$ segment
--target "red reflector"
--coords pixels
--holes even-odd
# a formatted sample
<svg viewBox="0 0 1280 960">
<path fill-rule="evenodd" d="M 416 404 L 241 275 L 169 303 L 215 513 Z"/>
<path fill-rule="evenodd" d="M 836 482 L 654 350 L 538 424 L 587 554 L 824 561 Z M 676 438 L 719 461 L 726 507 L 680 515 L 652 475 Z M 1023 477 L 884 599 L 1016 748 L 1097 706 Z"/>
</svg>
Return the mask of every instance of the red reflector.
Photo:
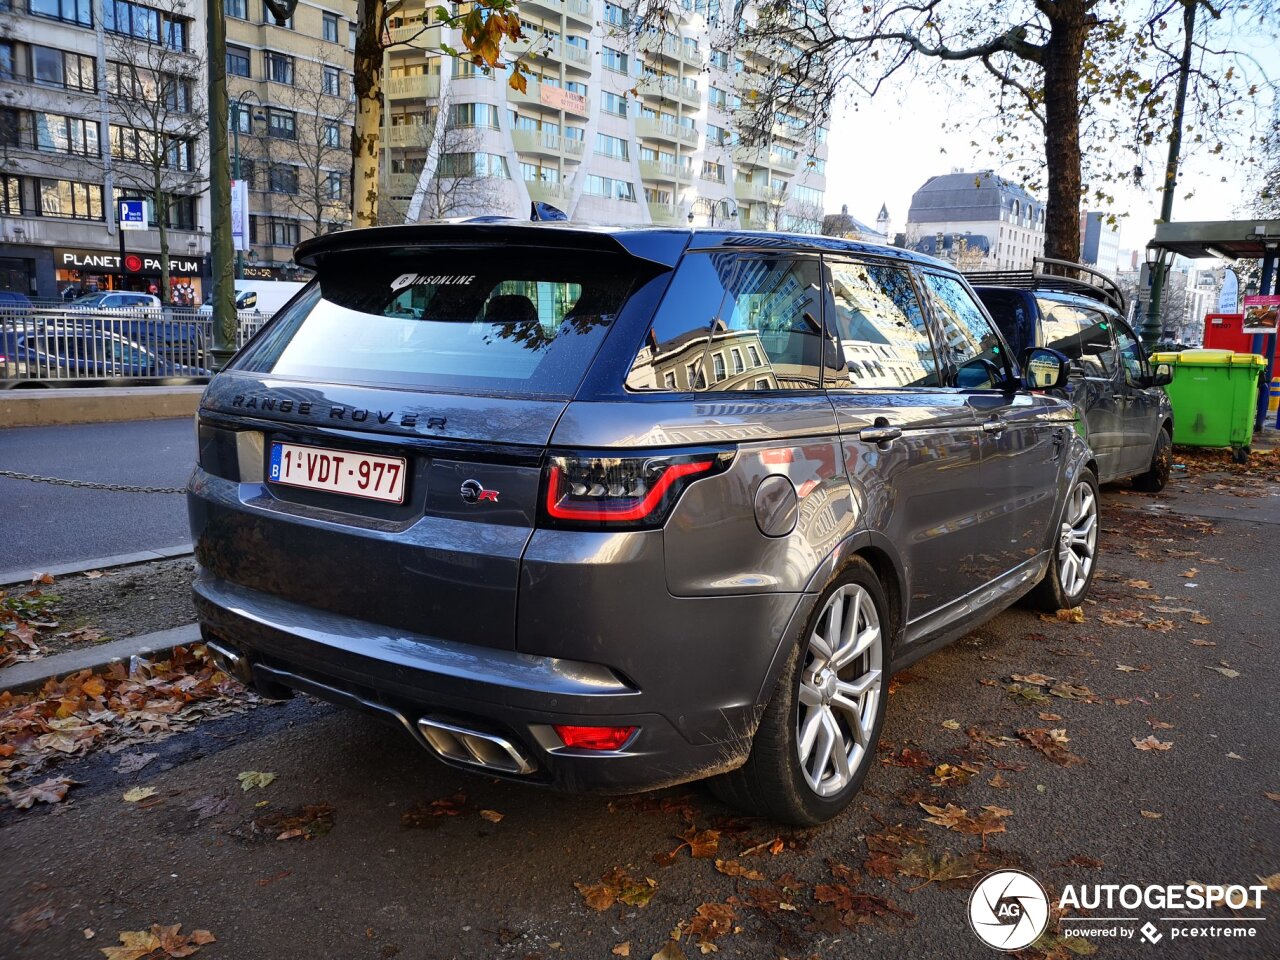
<svg viewBox="0 0 1280 960">
<path fill-rule="evenodd" d="M 633 726 L 617 727 L 583 726 L 573 725 L 554 725 L 554 729 L 566 747 L 594 750 L 617 750 L 626 742 L 637 728 Z"/>
</svg>

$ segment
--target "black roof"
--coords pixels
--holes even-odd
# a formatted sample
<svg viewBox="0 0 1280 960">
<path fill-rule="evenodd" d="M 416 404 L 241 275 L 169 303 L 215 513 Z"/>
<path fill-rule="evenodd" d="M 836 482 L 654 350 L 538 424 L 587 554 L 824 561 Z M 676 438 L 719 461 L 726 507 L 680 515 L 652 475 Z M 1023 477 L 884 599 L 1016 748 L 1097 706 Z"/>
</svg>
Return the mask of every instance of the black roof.
<svg viewBox="0 0 1280 960">
<path fill-rule="evenodd" d="M 821 252 L 847 252 L 893 259 L 954 270 L 949 264 L 902 248 L 817 235 L 759 231 L 647 226 L 593 226 L 556 221 L 536 222 L 489 219 L 482 222 L 441 222 L 361 228 L 326 234 L 304 241 L 295 250 L 295 261 L 307 266 L 332 253 L 361 249 L 383 249 L 454 242 L 506 244 L 530 244 L 570 249 L 625 250 L 628 254 L 672 266 L 687 248 L 782 249 Z"/>
<path fill-rule="evenodd" d="M 959 172 L 932 177 L 913 194 L 907 218 L 909 223 L 953 222 L 1000 220 L 1002 210 L 1011 210 L 1015 201 L 1024 206 L 1029 205 L 1038 213 L 1044 206 L 1019 185 L 988 170 L 970 172 Z"/>
</svg>

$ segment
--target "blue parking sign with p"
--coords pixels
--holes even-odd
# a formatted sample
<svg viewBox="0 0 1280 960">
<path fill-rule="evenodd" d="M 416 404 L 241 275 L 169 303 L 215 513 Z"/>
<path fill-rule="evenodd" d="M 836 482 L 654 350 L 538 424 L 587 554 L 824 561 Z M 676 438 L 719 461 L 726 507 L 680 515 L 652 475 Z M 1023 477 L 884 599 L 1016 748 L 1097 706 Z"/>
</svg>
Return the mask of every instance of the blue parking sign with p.
<svg viewBox="0 0 1280 960">
<path fill-rule="evenodd" d="M 120 200 L 119 218 L 121 227 L 127 229 L 146 229 L 147 224 L 146 215 L 146 201 L 141 199 Z"/>
</svg>

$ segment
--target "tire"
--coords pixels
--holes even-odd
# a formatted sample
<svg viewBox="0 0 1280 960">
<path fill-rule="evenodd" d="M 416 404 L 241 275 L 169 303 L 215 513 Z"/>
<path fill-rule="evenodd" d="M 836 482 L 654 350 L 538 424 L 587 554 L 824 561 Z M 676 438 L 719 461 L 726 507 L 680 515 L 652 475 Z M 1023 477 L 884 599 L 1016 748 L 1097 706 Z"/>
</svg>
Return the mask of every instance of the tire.
<svg viewBox="0 0 1280 960">
<path fill-rule="evenodd" d="M 1029 595 L 1032 606 L 1048 612 L 1072 608 L 1080 604 L 1087 594 L 1095 572 L 1098 531 L 1098 482 L 1092 471 L 1086 468 L 1074 480 L 1059 519 L 1049 564 L 1043 579 Z"/>
<path fill-rule="evenodd" d="M 849 804 L 874 762 L 885 710 L 892 620 L 882 587 L 869 564 L 855 557 L 821 594 L 802 635 L 791 650 L 779 681 L 759 724 L 748 760 L 743 766 L 708 782 L 717 798 L 742 810 L 795 826 L 814 826 L 835 817 Z M 846 638 L 831 655 L 837 669 L 831 671 L 826 636 L 833 631 L 832 610 L 840 608 L 839 636 Z M 808 752 L 802 749 L 803 738 L 808 740 Z"/>
<path fill-rule="evenodd" d="M 1134 477 L 1133 482 L 1134 489 L 1144 492 L 1154 493 L 1162 490 L 1168 482 L 1172 467 L 1172 442 L 1167 428 L 1162 426 L 1156 439 L 1151 462 L 1147 471 Z"/>
</svg>

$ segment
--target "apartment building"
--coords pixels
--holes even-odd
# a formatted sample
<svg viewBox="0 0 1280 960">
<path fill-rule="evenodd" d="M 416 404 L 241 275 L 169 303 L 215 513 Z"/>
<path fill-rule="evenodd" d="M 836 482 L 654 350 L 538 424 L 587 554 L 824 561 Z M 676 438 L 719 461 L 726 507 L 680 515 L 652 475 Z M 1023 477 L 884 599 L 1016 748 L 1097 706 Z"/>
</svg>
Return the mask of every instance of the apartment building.
<svg viewBox="0 0 1280 960">
<path fill-rule="evenodd" d="M 906 247 L 956 261 L 965 269 L 1030 269 L 1034 257 L 1043 256 L 1045 236 L 1044 205 L 1018 185 L 987 170 L 969 172 L 954 170 L 949 174 L 932 177 L 913 194 L 902 241 Z"/>
<path fill-rule="evenodd" d="M 1110 214 L 1100 211 L 1082 212 L 1080 216 L 1081 240 L 1081 262 L 1096 269 L 1113 278 L 1119 270 L 1120 254 L 1119 225 L 1115 223 L 1109 223 Z"/>
<path fill-rule="evenodd" d="M 205 40 L 201 8 L 191 0 L 160 0 L 155 6 L 126 0 L 8 0 L 0 12 L 0 287 L 45 299 L 93 289 L 151 290 L 167 299 L 198 298 L 207 270 L 207 151 L 201 139 Z M 149 229 L 126 231 L 123 258 L 117 222 L 117 200 L 141 197 L 153 202 L 159 194 L 161 203 L 148 202 Z M 170 290 L 162 292 L 158 216 L 168 224 Z"/>
<path fill-rule="evenodd" d="M 385 66 L 380 208 L 383 219 L 398 222 L 487 213 L 526 215 L 531 200 L 551 203 L 579 223 L 708 225 L 821 232 L 827 131 L 805 117 L 778 110 L 768 143 L 748 146 L 740 144 L 734 121 L 754 76 L 771 65 L 747 51 L 731 54 L 714 47 L 716 7 L 689 4 L 680 23 L 666 33 L 637 34 L 629 25 L 636 0 L 526 0 L 519 5 L 525 39 L 507 48 L 507 57 L 521 56 L 530 73 L 525 91 L 511 90 L 505 70 L 488 75 L 466 62 L 433 54 L 444 44 L 461 49 L 459 37 L 434 19 L 433 5 L 419 0 L 392 11 Z"/>
<path fill-rule="evenodd" d="M 232 178 L 247 181 L 249 202 L 249 249 L 241 254 L 239 268 L 244 277 L 263 279 L 292 279 L 298 272 L 292 260 L 292 248 L 303 239 L 346 227 L 350 222 L 350 146 L 354 112 L 352 78 L 356 0 L 301 1 L 286 26 L 279 26 L 262 0 L 224 0 L 227 22 L 227 85 L 231 104 Z"/>
</svg>

